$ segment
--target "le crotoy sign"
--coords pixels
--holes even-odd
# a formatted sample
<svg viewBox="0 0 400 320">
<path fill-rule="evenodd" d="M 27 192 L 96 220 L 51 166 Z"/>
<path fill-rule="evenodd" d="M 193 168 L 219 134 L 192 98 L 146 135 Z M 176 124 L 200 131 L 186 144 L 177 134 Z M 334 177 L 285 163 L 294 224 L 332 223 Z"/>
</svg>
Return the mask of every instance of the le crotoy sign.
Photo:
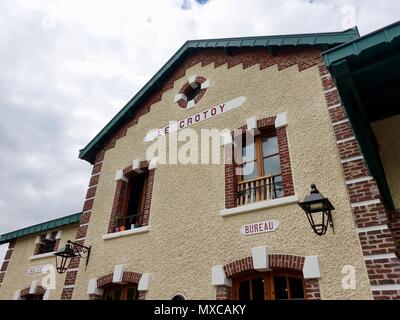
<svg viewBox="0 0 400 320">
<path fill-rule="evenodd" d="M 265 221 L 248 224 L 242 226 L 240 231 L 242 235 L 247 236 L 262 233 L 270 232 L 274 231 L 278 228 L 279 224 L 279 221 L 275 220 L 267 220 L 269 221 Z"/>
<path fill-rule="evenodd" d="M 203 121 L 211 119 L 217 116 L 237 108 L 241 106 L 245 101 L 247 97 L 240 96 L 233 99 L 215 106 L 179 121 L 175 121 L 171 124 L 160 129 L 154 129 L 149 131 L 143 140 L 146 142 L 154 140 L 161 136 L 167 135 Z"/>
</svg>

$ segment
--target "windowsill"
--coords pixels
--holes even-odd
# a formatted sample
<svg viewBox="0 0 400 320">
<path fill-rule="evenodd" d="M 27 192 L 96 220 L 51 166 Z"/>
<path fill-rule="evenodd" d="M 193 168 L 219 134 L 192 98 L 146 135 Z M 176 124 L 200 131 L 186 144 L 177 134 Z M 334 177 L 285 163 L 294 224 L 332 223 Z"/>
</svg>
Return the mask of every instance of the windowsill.
<svg viewBox="0 0 400 320">
<path fill-rule="evenodd" d="M 53 257 L 56 252 L 55 250 L 54 252 L 50 252 L 41 254 L 34 255 L 30 257 L 29 256 L 29 260 L 35 260 L 42 259 L 46 258 Z"/>
<path fill-rule="evenodd" d="M 148 225 L 147 226 L 143 226 L 141 227 L 123 231 L 117 232 L 112 233 L 108 234 L 102 236 L 103 240 L 109 240 L 111 239 L 123 237 L 131 235 L 145 233 L 150 231 L 150 229 Z"/>
<path fill-rule="evenodd" d="M 224 217 L 246 213 L 258 210 L 271 208 L 283 206 L 298 202 L 298 195 L 290 196 L 268 200 L 261 201 L 228 209 L 222 209 L 219 214 Z"/>
</svg>

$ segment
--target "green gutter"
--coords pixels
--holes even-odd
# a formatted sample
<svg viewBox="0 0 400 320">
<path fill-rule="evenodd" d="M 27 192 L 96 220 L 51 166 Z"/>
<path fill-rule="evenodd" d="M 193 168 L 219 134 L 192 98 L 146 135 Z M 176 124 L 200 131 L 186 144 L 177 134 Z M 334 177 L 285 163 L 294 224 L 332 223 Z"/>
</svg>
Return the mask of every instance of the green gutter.
<svg viewBox="0 0 400 320">
<path fill-rule="evenodd" d="M 332 46 L 344 43 L 350 41 L 359 37 L 358 28 L 352 28 L 341 32 L 337 32 L 306 34 L 279 35 L 273 36 L 246 37 L 234 38 L 191 40 L 186 42 L 148 82 L 113 118 L 79 153 L 79 158 L 87 161 L 93 164 L 95 155 L 101 150 L 105 142 L 121 124 L 134 115 L 134 112 L 153 91 L 162 87 L 163 82 L 179 63 L 195 50 L 207 48 L 237 48 L 250 47 L 248 48 L 261 47 L 302 46 Z"/>
<path fill-rule="evenodd" d="M 357 56 L 361 54 L 365 50 L 383 43 L 388 43 L 392 41 L 396 38 L 400 36 L 400 21 L 397 22 L 385 27 L 363 36 L 359 38 L 328 50 L 323 53 L 324 58 L 326 66 L 329 67 L 334 63 L 340 60 L 345 59 L 351 56 Z"/>
</svg>

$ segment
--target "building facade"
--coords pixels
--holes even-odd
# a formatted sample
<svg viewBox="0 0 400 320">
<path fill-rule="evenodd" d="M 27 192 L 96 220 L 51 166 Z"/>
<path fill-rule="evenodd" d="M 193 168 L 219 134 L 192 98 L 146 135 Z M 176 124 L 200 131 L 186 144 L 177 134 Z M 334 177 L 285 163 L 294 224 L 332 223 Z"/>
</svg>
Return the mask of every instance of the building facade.
<svg viewBox="0 0 400 320">
<path fill-rule="evenodd" d="M 364 142 L 362 127 L 354 122 L 351 99 L 347 97 L 336 67 L 339 60 L 348 61 L 348 55 L 339 56 L 336 50 L 355 46 L 369 37 L 359 37 L 357 28 L 341 32 L 280 36 L 188 41 L 146 85 L 80 153 L 80 157 L 93 165 L 85 201 L 78 220 L 66 223 L 57 229 L 46 224 L 45 234 L 32 230 L 31 234 L 16 233 L 3 235 L 0 241 L 11 243 L 0 273 L 0 299 L 23 299 L 29 292 L 51 299 L 361 299 L 400 299 L 400 264 L 398 249 L 400 219 L 396 210 L 400 202 L 398 171 L 400 149 L 396 138 L 400 133 L 397 111 L 372 118 L 366 123 L 381 147 L 373 156 Z M 38 253 L 36 246 L 47 238 L 65 243 L 67 239 L 92 248 L 89 262 L 75 256 L 64 274 L 56 276 L 56 289 L 48 290 L 39 284 L 39 274 L 27 273 L 36 265 L 54 264 L 55 259 L 46 255 L 28 259 Z M 333 205 L 333 223 L 323 236 L 315 235 L 299 202 L 307 196 L 313 182 Z M 399 43 L 398 24 L 387 29 L 393 31 L 391 40 L 383 42 L 392 48 Z M 377 158 L 380 166 L 372 167 Z M 58 247 L 51 247 L 49 252 L 57 251 Z"/>
</svg>

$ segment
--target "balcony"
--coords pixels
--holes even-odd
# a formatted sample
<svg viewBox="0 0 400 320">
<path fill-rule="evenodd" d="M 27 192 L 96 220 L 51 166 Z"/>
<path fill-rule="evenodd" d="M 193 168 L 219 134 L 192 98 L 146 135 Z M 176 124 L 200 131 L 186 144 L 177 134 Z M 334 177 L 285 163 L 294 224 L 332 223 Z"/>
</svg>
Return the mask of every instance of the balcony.
<svg viewBox="0 0 400 320">
<path fill-rule="evenodd" d="M 240 206 L 254 203 L 259 201 L 270 200 L 278 198 L 283 197 L 284 194 L 283 189 L 282 176 L 278 175 L 274 176 L 265 176 L 250 180 L 238 182 L 236 194 L 236 202 L 237 206 Z"/>
<path fill-rule="evenodd" d="M 115 223 L 116 227 L 115 228 L 115 232 L 118 232 L 132 229 L 139 228 L 143 226 L 143 222 L 144 214 L 142 213 L 132 215 L 124 216 L 116 218 Z"/>
</svg>

